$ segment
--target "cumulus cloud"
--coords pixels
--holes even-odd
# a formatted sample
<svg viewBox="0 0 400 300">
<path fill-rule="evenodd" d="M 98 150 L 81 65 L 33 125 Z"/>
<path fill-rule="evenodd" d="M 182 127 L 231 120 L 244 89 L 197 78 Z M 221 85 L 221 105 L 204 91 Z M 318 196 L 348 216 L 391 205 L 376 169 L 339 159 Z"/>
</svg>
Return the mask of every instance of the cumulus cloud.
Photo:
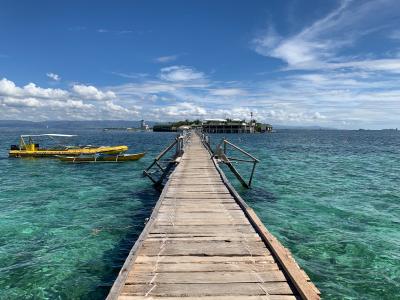
<svg viewBox="0 0 400 300">
<path fill-rule="evenodd" d="M 31 117 L 37 120 L 38 118 L 45 119 L 56 119 L 62 116 L 70 118 L 79 119 L 85 115 L 90 118 L 95 118 L 99 116 L 100 111 L 105 110 L 116 112 L 120 112 L 130 113 L 132 112 L 119 105 L 110 101 L 115 98 L 115 94 L 110 91 L 103 92 L 92 86 L 79 86 L 74 88 L 70 91 L 61 89 L 46 88 L 38 87 L 35 83 L 30 83 L 22 87 L 17 86 L 13 81 L 4 78 L 0 80 L 0 118 L 7 118 L 11 117 L 18 118 L 18 116 L 25 119 Z M 107 101 L 104 106 L 95 106 L 92 102 L 97 102 L 101 100 Z"/>
<path fill-rule="evenodd" d="M 189 67 L 183 66 L 172 66 L 170 67 L 162 68 L 161 71 L 160 78 L 167 81 L 177 82 L 181 81 L 185 82 L 186 81 L 194 81 L 204 79 L 205 77 L 204 73 L 196 71 L 195 69 Z"/>
<path fill-rule="evenodd" d="M 46 76 L 51 79 L 55 81 L 60 81 L 61 79 L 61 77 L 57 74 L 50 72 L 51 73 L 46 73 Z"/>
<path fill-rule="evenodd" d="M 72 90 L 79 96 L 85 99 L 90 100 L 104 101 L 111 100 L 115 99 L 116 97 L 115 93 L 111 91 L 104 91 L 106 92 L 101 91 L 95 87 L 90 85 L 86 85 L 78 84 L 72 87 Z"/>
<path fill-rule="evenodd" d="M 67 89 L 44 88 L 31 83 L 20 87 L 10 80 L 3 78 L 0 82 L 0 118 L 19 118 L 27 116 L 44 119 L 130 119 L 143 118 L 159 121 L 201 118 L 232 118 L 249 119 L 251 111 L 258 121 L 274 124 L 291 125 L 318 125 L 336 127 L 342 126 L 359 128 L 366 124 L 385 124 L 398 124 L 400 90 L 396 73 L 391 72 L 389 76 L 376 76 L 366 68 L 343 72 L 339 69 L 312 70 L 283 73 L 275 79 L 252 81 L 216 81 L 202 72 L 187 66 L 174 66 L 166 68 L 162 68 L 158 74 L 134 78 L 128 83 L 116 86 L 98 87 L 92 85 L 76 84 Z M 376 62 L 371 59 L 369 63 L 377 68 Z M 342 64 L 347 62 L 335 62 Z M 277 40 L 270 43 L 280 42 Z"/>
<path fill-rule="evenodd" d="M 105 104 L 105 109 L 106 109 L 119 112 L 129 112 L 129 110 L 128 109 L 121 106 L 111 101 L 107 101 Z"/>
<path fill-rule="evenodd" d="M 5 97 L 0 100 L 1 102 L 7 106 L 12 107 L 39 107 L 41 106 L 41 102 L 38 100 L 37 99 L 28 97 L 29 98 L 21 98 Z"/>
<path fill-rule="evenodd" d="M 37 87 L 34 83 L 30 83 L 21 88 L 16 86 L 15 83 L 5 78 L 0 80 L 0 96 L 10 96 L 20 98 L 25 98 L 32 97 L 36 98 L 53 99 L 66 99 L 70 94 L 66 91 L 61 89 L 43 88 Z"/>
<path fill-rule="evenodd" d="M 19 94 L 21 93 L 22 89 L 16 87 L 15 83 L 5 78 L 4 78 L 0 80 L 0 95 L 4 96 L 8 96 L 12 95 Z"/>
</svg>

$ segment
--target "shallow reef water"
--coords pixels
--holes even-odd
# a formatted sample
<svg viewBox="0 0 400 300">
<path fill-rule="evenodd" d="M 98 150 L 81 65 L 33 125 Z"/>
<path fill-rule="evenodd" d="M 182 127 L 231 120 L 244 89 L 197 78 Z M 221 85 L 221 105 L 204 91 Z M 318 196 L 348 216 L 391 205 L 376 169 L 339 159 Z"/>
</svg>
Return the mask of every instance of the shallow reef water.
<svg viewBox="0 0 400 300">
<path fill-rule="evenodd" d="M 320 290 L 325 299 L 397 299 L 400 293 L 400 132 L 394 131 L 285 130 L 270 134 L 226 135 L 227 139 L 248 151 L 259 159 L 252 188 L 246 191 L 227 169 L 226 174 L 245 200 L 257 213 L 267 227 L 292 253 Z M 20 133 L 41 133 L 40 129 L 22 132 L 19 128 L 0 128 L 0 287 L 2 299 L 103 299 L 106 295 L 158 198 L 158 194 L 152 187 L 150 181 L 142 176 L 142 171 L 151 161 L 174 137 L 175 133 L 153 133 L 114 131 L 104 132 L 98 129 L 67 130 L 59 133 L 79 134 L 76 143 L 106 145 L 127 144 L 133 152 L 146 151 L 146 156 L 138 162 L 115 164 L 67 164 L 54 159 L 8 159 L 7 154 L 9 145 L 17 143 Z M 239 162 L 236 167 L 246 178 L 249 174 L 250 166 Z M 212 144 L 216 145 L 223 135 L 211 135 Z"/>
</svg>

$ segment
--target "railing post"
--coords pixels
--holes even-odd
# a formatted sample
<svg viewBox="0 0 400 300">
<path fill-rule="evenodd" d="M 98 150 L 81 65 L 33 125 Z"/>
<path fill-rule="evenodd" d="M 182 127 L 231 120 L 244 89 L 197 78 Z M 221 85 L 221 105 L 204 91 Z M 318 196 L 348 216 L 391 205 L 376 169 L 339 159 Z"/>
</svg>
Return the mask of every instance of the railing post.
<svg viewBox="0 0 400 300">
<path fill-rule="evenodd" d="M 248 184 L 249 188 L 251 185 L 252 181 L 255 170 L 255 169 L 257 162 L 258 161 L 254 161 L 253 164 L 253 166 L 250 178 Z"/>
<path fill-rule="evenodd" d="M 216 150 L 213 156 L 219 159 L 218 160 L 226 164 L 233 173 L 242 184 L 245 188 L 250 188 L 254 176 L 256 165 L 259 161 L 259 160 L 250 154 L 239 147 L 233 144 L 224 138 L 223 138 L 219 144 L 217 145 Z M 249 180 L 247 183 L 240 174 L 232 164 L 231 160 L 236 161 L 248 162 L 252 162 L 253 164 Z M 252 160 L 246 160 L 237 158 L 229 157 L 227 155 L 228 146 L 227 145 L 231 146 L 235 150 L 236 150 L 250 158 Z"/>
<path fill-rule="evenodd" d="M 226 141 L 224 138 L 224 146 L 223 144 L 224 149 L 223 150 L 224 154 L 226 154 L 227 146 L 226 145 Z"/>
</svg>

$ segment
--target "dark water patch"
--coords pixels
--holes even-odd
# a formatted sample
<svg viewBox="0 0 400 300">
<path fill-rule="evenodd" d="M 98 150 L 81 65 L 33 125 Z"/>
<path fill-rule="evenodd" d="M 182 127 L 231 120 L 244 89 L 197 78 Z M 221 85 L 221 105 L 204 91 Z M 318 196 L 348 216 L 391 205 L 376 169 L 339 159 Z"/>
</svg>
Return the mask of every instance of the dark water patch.
<svg viewBox="0 0 400 300">
<path fill-rule="evenodd" d="M 242 188 L 239 191 L 242 195 L 244 197 L 247 199 L 247 203 L 252 204 L 260 203 L 264 202 L 271 203 L 275 203 L 279 200 L 278 199 L 272 192 L 266 191 L 266 190 L 256 186 L 254 186 L 250 189 L 246 189 Z"/>
<path fill-rule="evenodd" d="M 154 188 L 145 188 L 138 192 L 130 192 L 131 196 L 134 197 L 142 203 L 142 209 L 136 211 L 132 214 L 131 225 L 131 230 L 128 231 L 126 235 L 113 249 L 106 252 L 103 257 L 104 265 L 109 268 L 107 272 L 103 272 L 102 270 L 98 270 L 97 274 L 107 274 L 101 278 L 100 286 L 88 293 L 88 299 L 95 299 L 104 298 L 106 297 L 122 266 L 132 247 L 142 231 L 146 223 L 147 219 L 150 215 L 157 201 L 159 194 Z M 88 270 L 92 271 L 93 269 L 89 266 Z"/>
</svg>

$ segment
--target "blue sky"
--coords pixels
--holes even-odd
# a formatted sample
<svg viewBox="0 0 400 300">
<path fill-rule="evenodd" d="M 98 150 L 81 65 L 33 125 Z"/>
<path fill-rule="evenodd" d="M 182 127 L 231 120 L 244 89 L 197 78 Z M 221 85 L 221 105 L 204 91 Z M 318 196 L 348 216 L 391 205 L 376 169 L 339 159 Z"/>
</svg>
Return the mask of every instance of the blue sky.
<svg viewBox="0 0 400 300">
<path fill-rule="evenodd" d="M 0 119 L 59 120 L 111 119 L 132 120 L 173 120 L 185 118 L 202 118 L 223 117 L 246 118 L 253 112 L 258 120 L 274 124 L 297 125 L 316 125 L 343 128 L 377 128 L 400 127 L 400 3 L 394 0 L 324 1 L 289 0 L 285 1 L 0 1 Z"/>
</svg>

